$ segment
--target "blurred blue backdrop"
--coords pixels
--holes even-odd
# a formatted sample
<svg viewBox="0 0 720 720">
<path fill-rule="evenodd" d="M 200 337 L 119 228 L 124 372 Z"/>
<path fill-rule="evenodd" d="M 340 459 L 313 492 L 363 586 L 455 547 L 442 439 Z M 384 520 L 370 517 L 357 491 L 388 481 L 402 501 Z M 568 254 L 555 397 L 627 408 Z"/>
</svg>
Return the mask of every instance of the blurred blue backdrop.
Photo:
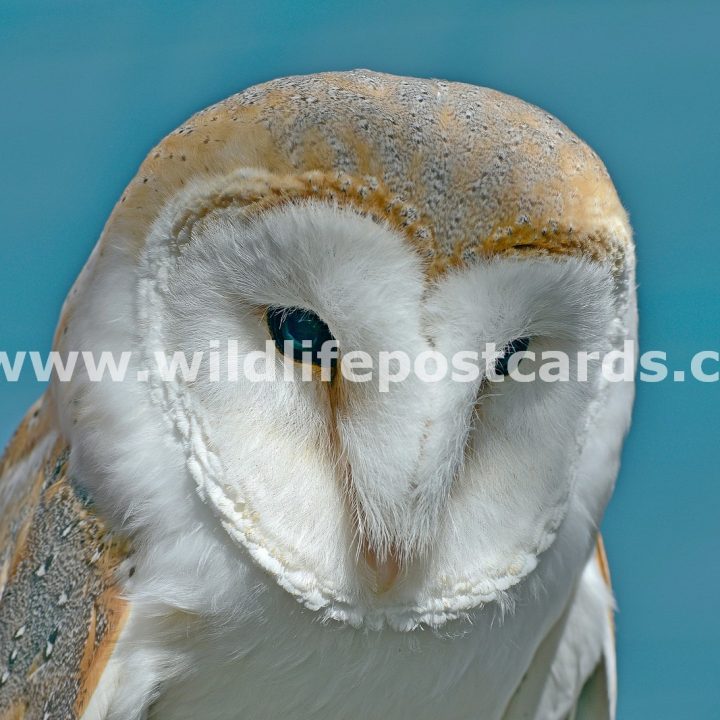
<svg viewBox="0 0 720 720">
<path fill-rule="evenodd" d="M 98 236 L 111 209 L 148 149 L 194 111 L 256 82 L 289 74 L 362 67 L 409 75 L 434 76 L 491 86 L 538 104 L 559 117 L 600 152 L 632 217 L 638 247 L 642 349 L 662 349 L 681 368 L 695 351 L 720 346 L 720 80 L 720 4 L 712 2 L 455 2 L 427 3 L 366 0 L 356 3 L 138 1 L 4 0 L 0 4 L 0 221 L 0 350 L 48 350 L 61 302 Z M 719 385 L 693 381 L 640 384 L 632 432 L 626 446 L 621 476 L 603 528 L 617 588 L 620 697 L 619 720 L 720 718 L 720 561 Z M 41 387 L 27 377 L 19 383 L 0 383 L 0 443 L 4 443 Z"/>
</svg>

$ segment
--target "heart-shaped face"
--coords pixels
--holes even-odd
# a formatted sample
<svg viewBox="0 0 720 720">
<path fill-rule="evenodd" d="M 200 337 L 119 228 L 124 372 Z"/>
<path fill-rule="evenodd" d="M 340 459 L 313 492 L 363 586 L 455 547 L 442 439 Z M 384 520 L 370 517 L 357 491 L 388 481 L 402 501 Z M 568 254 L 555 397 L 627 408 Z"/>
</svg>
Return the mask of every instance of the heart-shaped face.
<svg viewBox="0 0 720 720">
<path fill-rule="evenodd" d="M 189 356 L 216 347 L 216 371 L 204 363 L 191 381 L 178 380 L 162 406 L 186 437 L 188 465 L 200 489 L 230 532 L 282 585 L 308 605 L 349 621 L 413 626 L 419 622 L 440 623 L 497 597 L 534 569 L 538 555 L 552 543 L 567 508 L 595 401 L 604 391 L 598 362 L 590 363 L 585 381 L 525 382 L 542 363 L 523 359 L 518 379 L 507 372 L 512 350 L 567 354 L 569 376 L 576 375 L 578 350 L 600 353 L 610 350 L 616 309 L 612 271 L 594 262 L 573 257 L 524 259 L 498 256 L 429 275 L 416 246 L 387 224 L 325 202 L 287 202 L 253 215 L 243 208 L 214 209 L 194 223 L 180 253 L 154 256 L 164 282 L 138 304 L 151 314 L 144 346 L 169 348 Z M 458 372 L 457 359 L 480 353 L 490 343 L 501 349 L 492 367 L 479 363 L 475 374 Z M 403 379 L 382 377 L 382 358 L 406 358 L 412 369 Z M 440 378 L 437 366 L 423 376 L 419 359 L 440 354 L 449 370 Z M 323 378 L 319 352 L 327 341 L 337 348 Z M 368 357 L 361 371 L 344 360 L 360 353 Z"/>
</svg>

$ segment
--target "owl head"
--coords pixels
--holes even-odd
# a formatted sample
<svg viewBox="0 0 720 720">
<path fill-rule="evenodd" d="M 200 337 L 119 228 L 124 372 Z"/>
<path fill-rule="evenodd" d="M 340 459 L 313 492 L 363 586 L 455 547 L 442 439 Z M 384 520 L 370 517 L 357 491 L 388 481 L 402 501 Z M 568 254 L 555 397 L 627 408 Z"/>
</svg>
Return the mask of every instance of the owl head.
<svg viewBox="0 0 720 720">
<path fill-rule="evenodd" d="M 633 391 L 603 378 L 599 358 L 635 336 L 634 259 L 628 219 L 598 156 L 554 118 L 533 106 L 486 88 L 357 71 L 289 78 L 259 85 L 197 114 L 152 150 L 113 211 L 97 247 L 64 306 L 55 348 L 131 354 L 123 381 L 92 382 L 86 372 L 54 387 L 64 429 L 100 503 L 149 542 L 164 527 L 191 532 L 189 506 L 213 510 L 205 520 L 307 607 L 344 622 L 409 629 L 422 623 L 437 626 L 503 596 L 534 572 L 543 554 L 555 552 L 581 568 L 615 480 L 618 453 L 627 425 Z M 553 383 L 508 375 L 507 356 L 516 349 L 566 354 L 570 377 Z M 491 344 L 499 351 L 475 373 L 462 363 Z M 525 378 L 541 365 L 527 356 L 519 367 Z M 591 353 L 582 371 L 577 352 Z"/>
</svg>

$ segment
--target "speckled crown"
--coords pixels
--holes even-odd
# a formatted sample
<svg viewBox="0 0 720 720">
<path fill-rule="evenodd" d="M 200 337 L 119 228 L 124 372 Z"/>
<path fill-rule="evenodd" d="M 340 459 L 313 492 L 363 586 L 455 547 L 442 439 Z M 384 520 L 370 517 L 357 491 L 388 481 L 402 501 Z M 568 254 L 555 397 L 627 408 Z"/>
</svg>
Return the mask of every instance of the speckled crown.
<svg viewBox="0 0 720 720">
<path fill-rule="evenodd" d="M 107 245 L 120 242 L 139 255 L 154 220 L 166 204 L 194 182 L 203 186 L 203 195 L 183 197 L 172 241 L 181 242 L 183 232 L 197 219 L 213 209 L 234 204 L 257 209 L 284 202 L 312 198 L 336 202 L 385 221 L 405 234 L 426 260 L 429 278 L 478 257 L 497 255 L 575 255 L 610 264 L 619 274 L 633 245 L 627 217 L 603 163 L 595 153 L 554 117 L 534 106 L 490 89 L 445 81 L 407 78 L 361 70 L 283 78 L 252 87 L 196 114 L 151 151 L 116 206 L 84 275 L 100 260 Z"/>
</svg>

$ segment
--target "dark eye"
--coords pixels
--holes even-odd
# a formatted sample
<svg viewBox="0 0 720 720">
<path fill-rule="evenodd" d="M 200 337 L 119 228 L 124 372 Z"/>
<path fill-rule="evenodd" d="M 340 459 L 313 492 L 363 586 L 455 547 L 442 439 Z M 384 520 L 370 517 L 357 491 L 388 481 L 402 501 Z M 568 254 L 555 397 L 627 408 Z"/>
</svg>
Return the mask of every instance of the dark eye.
<svg viewBox="0 0 720 720">
<path fill-rule="evenodd" d="M 524 337 L 526 338 L 519 338 L 509 343 L 506 347 L 503 356 L 496 361 L 495 368 L 495 374 L 507 376 L 509 372 L 508 364 L 511 357 L 516 353 L 525 351 L 528 349 L 530 338 Z"/>
<path fill-rule="evenodd" d="M 303 361 L 303 353 L 310 353 L 313 364 L 320 364 L 319 352 L 326 341 L 335 341 L 327 325 L 314 313 L 307 310 L 287 308 L 269 308 L 267 315 L 267 322 L 270 333 L 279 350 L 285 354 L 285 343 L 291 343 L 292 355 L 298 361 Z"/>
</svg>

